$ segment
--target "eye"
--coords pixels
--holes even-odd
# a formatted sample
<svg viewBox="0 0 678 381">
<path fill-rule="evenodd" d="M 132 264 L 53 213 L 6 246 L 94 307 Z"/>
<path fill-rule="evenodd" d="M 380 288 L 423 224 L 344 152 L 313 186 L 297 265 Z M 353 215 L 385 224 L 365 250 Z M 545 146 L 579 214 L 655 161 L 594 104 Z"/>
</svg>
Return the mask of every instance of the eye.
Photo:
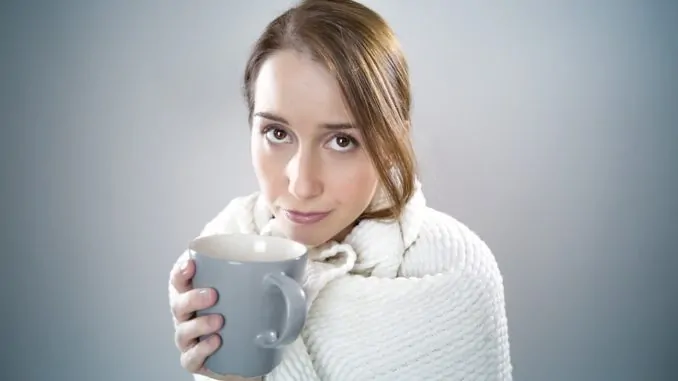
<svg viewBox="0 0 678 381">
<path fill-rule="evenodd" d="M 328 143 L 328 147 L 333 150 L 341 152 L 347 152 L 355 149 L 358 145 L 355 139 L 350 136 L 346 135 L 335 135 Z"/>
<path fill-rule="evenodd" d="M 289 134 L 283 129 L 279 127 L 271 126 L 266 128 L 263 132 L 266 138 L 269 142 L 274 144 L 289 143 L 291 142 L 291 138 Z"/>
</svg>

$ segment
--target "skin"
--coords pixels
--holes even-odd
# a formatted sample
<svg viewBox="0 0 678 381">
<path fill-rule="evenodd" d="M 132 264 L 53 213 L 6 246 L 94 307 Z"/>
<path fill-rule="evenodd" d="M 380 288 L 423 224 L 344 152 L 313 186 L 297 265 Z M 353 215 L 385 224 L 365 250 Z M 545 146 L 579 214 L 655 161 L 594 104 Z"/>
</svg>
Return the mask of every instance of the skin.
<svg viewBox="0 0 678 381">
<path fill-rule="evenodd" d="M 324 67 L 306 56 L 291 50 L 276 52 L 262 65 L 256 83 L 251 139 L 252 163 L 263 195 L 283 232 L 289 238 L 310 246 L 316 246 L 333 239 L 340 240 L 369 205 L 377 189 L 378 175 L 366 151 L 362 148 L 363 138 L 343 100 L 342 93 L 338 83 Z M 330 212 L 322 221 L 310 224 L 298 224 L 287 217 L 286 209 L 304 212 Z"/>
<path fill-rule="evenodd" d="M 304 54 L 289 49 L 273 53 L 263 64 L 255 84 L 255 97 L 251 133 L 252 164 L 257 177 L 261 192 L 280 228 L 287 237 L 310 246 L 316 246 L 331 240 L 341 240 L 352 228 L 356 220 L 370 205 L 378 186 L 378 174 L 362 144 L 363 138 L 346 106 L 338 83 L 325 68 Z M 174 267 L 170 275 L 171 282 L 177 293 L 171 300 L 172 312 L 177 323 L 175 342 L 181 353 L 181 365 L 191 372 L 222 380 L 244 380 L 236 376 L 219 377 L 204 369 L 202 363 L 220 346 L 220 337 L 216 332 L 223 326 L 223 319 L 217 315 L 192 318 L 194 312 L 212 306 L 216 301 L 216 292 L 211 289 L 192 289 L 191 281 L 196 269 L 192 260 L 182 259 Z M 309 224 L 301 224 L 293 221 L 285 210 L 328 213 L 322 220 Z M 212 334 L 209 340 L 197 343 L 196 337 Z"/>
</svg>

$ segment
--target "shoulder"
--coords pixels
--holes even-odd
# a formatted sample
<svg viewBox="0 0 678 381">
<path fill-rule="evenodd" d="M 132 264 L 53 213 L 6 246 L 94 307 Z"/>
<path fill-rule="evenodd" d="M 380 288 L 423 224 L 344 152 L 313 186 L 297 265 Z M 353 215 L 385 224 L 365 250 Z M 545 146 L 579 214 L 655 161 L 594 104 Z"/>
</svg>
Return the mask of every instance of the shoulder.
<svg viewBox="0 0 678 381">
<path fill-rule="evenodd" d="M 441 289 L 450 290 L 447 294 L 450 303 L 464 305 L 464 311 L 478 321 L 484 319 L 495 328 L 484 332 L 483 337 L 486 342 L 493 342 L 493 348 L 499 351 L 495 360 L 500 360 L 498 367 L 502 368 L 502 374 L 510 374 L 510 363 L 503 277 L 493 252 L 482 238 L 466 225 L 453 217 L 442 212 L 426 207 L 423 211 L 423 219 L 418 238 L 405 254 L 400 271 L 400 276 L 423 278 L 430 276 L 442 284 Z M 462 300 L 453 298 L 461 294 L 467 296 Z"/>
<path fill-rule="evenodd" d="M 236 197 L 227 203 L 225 207 L 218 212 L 211 220 L 206 223 L 200 233 L 200 236 L 240 232 L 246 228 L 252 223 L 254 206 L 258 199 L 259 192 L 255 192 L 250 194 Z"/>
<path fill-rule="evenodd" d="M 429 207 L 425 207 L 420 211 L 423 215 L 419 234 L 417 238 L 405 254 L 401 268 L 401 275 L 419 277 L 436 274 L 453 272 L 474 278 L 480 281 L 502 282 L 501 276 L 496 259 L 486 242 L 475 232 L 462 222 L 449 215 Z"/>
<path fill-rule="evenodd" d="M 476 348 L 483 346 L 484 350 L 477 353 L 480 366 L 476 370 L 481 373 L 490 372 L 493 379 L 510 380 L 512 370 L 504 289 L 502 276 L 493 253 L 483 239 L 465 224 L 442 212 L 427 207 L 421 210 L 422 220 L 418 237 L 405 254 L 400 270 L 400 276 L 418 278 L 425 281 L 416 283 L 427 285 L 425 292 L 429 293 L 429 298 L 440 298 L 439 304 L 450 310 L 450 321 L 457 325 L 469 324 L 484 328 L 475 331 L 473 335 L 463 337 L 463 341 Z M 449 342 L 456 346 L 461 338 L 451 337 Z"/>
</svg>

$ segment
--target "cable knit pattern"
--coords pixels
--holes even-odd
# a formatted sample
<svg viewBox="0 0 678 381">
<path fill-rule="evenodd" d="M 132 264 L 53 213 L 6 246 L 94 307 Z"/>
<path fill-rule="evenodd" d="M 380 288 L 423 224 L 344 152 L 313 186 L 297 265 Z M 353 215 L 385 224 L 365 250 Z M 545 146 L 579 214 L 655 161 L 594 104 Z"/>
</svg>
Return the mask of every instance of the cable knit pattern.
<svg viewBox="0 0 678 381">
<path fill-rule="evenodd" d="M 311 250 L 307 277 L 304 284 L 309 304 L 309 315 L 301 337 L 285 350 L 283 362 L 264 379 L 271 381 L 454 380 L 477 381 L 494 380 L 511 381 L 512 376 L 502 278 L 495 259 L 486 244 L 466 226 L 449 216 L 428 207 L 419 186 L 416 194 L 408 204 L 400 221 L 390 223 L 368 220 L 360 222 L 342 243 L 332 242 Z M 280 233 L 258 193 L 233 200 L 214 220 L 206 225 L 201 235 L 238 232 L 276 235 Z M 210 379 L 202 376 L 194 376 L 197 381 Z"/>
</svg>

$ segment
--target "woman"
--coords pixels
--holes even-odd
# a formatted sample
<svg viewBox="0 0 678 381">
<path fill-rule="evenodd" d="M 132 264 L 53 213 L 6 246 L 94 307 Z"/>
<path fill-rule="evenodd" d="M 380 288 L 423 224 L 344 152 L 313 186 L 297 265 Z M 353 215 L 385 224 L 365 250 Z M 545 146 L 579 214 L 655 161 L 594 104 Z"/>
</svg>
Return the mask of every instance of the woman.
<svg viewBox="0 0 678 381">
<path fill-rule="evenodd" d="M 244 73 L 244 91 L 249 111 L 252 162 L 261 191 L 231 201 L 203 230 L 200 236 L 232 232 L 282 235 L 312 247 L 306 290 L 310 305 L 309 316 L 301 337 L 286 350 L 282 364 L 265 378 L 269 380 L 508 380 L 512 379 L 502 280 L 496 261 L 485 243 L 462 223 L 427 206 L 417 179 L 409 132 L 411 99 L 407 64 L 392 30 L 378 14 L 354 1 L 308 0 L 273 20 L 256 43 Z M 170 274 L 170 302 L 176 325 L 176 343 L 181 352 L 181 364 L 199 380 L 219 378 L 202 368 L 204 360 L 219 346 L 218 330 L 224 322 L 219 316 L 194 318 L 194 311 L 212 306 L 216 297 L 214 290 L 194 290 L 190 285 L 195 266 L 184 254 Z M 210 339 L 196 343 L 197 336 L 210 335 Z"/>
</svg>

